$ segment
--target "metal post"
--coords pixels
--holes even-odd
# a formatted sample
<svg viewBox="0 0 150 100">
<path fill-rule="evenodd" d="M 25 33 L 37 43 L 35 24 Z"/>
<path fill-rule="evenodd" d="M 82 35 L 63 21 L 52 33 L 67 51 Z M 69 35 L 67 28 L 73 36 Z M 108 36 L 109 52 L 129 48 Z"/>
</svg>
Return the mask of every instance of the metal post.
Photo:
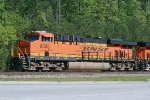
<svg viewBox="0 0 150 100">
<path fill-rule="evenodd" d="M 98 51 L 97 54 L 97 61 L 99 59 L 98 56 Z"/>
</svg>

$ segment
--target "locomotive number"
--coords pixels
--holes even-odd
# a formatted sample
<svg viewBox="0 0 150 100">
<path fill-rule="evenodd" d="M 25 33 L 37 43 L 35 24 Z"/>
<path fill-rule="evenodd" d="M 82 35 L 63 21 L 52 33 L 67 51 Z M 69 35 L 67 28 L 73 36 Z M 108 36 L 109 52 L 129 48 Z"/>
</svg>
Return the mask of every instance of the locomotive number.
<svg viewBox="0 0 150 100">
<path fill-rule="evenodd" d="M 86 51 L 107 51 L 109 48 L 95 47 L 84 47 L 83 50 Z"/>
<path fill-rule="evenodd" d="M 40 44 L 40 48 L 49 48 L 49 45 L 45 44 Z"/>
</svg>

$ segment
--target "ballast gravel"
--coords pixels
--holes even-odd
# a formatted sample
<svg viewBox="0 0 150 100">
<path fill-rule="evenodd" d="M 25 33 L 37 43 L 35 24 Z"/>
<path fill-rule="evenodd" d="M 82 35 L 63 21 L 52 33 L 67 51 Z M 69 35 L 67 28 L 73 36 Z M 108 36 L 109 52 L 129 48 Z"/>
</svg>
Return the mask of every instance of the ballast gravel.
<svg viewBox="0 0 150 100">
<path fill-rule="evenodd" d="M 95 72 L 97 73 L 93 72 L 48 72 L 50 73 L 46 72 L 45 73 L 43 72 L 37 72 L 37 73 L 35 72 L 31 73 L 33 72 L 26 73 L 28 72 L 22 73 L 17 73 L 14 72 L 10 73 L 0 73 L 0 78 L 91 78 L 95 77 L 108 76 L 150 76 L 150 72 L 136 72 L 134 73 L 130 72 L 132 73 L 120 72 L 99 72 L 101 73 Z"/>
</svg>

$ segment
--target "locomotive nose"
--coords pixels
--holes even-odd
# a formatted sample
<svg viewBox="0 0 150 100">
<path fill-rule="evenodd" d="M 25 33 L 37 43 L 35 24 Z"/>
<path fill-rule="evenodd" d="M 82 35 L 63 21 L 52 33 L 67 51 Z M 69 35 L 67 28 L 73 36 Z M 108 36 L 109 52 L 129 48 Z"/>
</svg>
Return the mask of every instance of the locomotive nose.
<svg viewBox="0 0 150 100">
<path fill-rule="evenodd" d="M 17 47 L 18 47 L 18 53 L 22 54 L 27 53 L 29 54 L 30 48 L 30 42 L 22 40 L 20 40 Z"/>
</svg>

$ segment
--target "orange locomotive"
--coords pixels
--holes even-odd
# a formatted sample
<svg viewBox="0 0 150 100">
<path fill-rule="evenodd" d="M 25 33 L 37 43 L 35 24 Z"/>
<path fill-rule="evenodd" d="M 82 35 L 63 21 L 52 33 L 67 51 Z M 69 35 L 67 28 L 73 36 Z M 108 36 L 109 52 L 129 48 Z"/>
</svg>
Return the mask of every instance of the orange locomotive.
<svg viewBox="0 0 150 100">
<path fill-rule="evenodd" d="M 13 48 L 11 54 L 12 54 L 11 61 L 12 68 L 19 71 L 22 70 L 33 70 L 37 71 L 42 70 L 42 71 L 49 70 L 65 70 L 69 69 L 69 62 L 93 62 L 106 63 L 110 65 L 110 70 L 119 69 L 119 70 L 132 69 L 135 67 L 135 63 L 133 55 L 133 47 L 137 45 L 137 44 L 138 43 L 134 42 L 125 41 L 117 39 L 106 39 L 96 38 L 94 39 L 90 38 L 86 38 L 79 36 L 74 35 L 73 37 L 72 35 L 56 34 L 49 33 L 42 31 L 38 31 L 34 32 L 28 32 L 25 40 L 20 40 L 17 45 L 17 48 L 14 52 Z"/>
<path fill-rule="evenodd" d="M 137 60 L 137 66 L 139 70 L 144 70 L 142 69 L 147 70 L 149 70 L 150 68 L 150 42 L 143 42 L 139 41 L 141 42 L 137 42 L 136 54 L 137 58 L 136 56 Z"/>
<path fill-rule="evenodd" d="M 137 53 L 137 58 L 140 60 L 150 60 L 150 42 L 138 42 Z"/>
</svg>

